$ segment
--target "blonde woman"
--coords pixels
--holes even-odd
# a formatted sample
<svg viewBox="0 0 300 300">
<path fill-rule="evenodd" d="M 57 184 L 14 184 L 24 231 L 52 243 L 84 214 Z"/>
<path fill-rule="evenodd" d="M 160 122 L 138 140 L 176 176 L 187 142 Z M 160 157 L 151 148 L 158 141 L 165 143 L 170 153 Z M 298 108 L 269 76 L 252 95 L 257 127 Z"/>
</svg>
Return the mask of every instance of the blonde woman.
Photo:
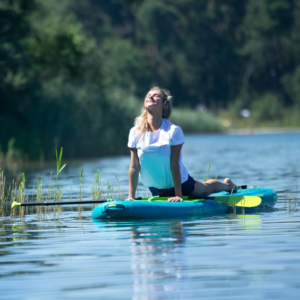
<svg viewBox="0 0 300 300">
<path fill-rule="evenodd" d="M 170 197 L 168 201 L 172 202 L 183 201 L 183 196 L 198 195 L 208 195 L 216 192 L 237 190 L 234 184 L 228 177 L 222 182 L 215 180 L 208 180 L 203 183 L 191 177 L 182 162 L 182 148 L 184 141 L 184 135 L 180 127 L 172 123 L 168 120 L 172 113 L 171 96 L 168 92 L 158 87 L 153 87 L 147 94 L 145 98 L 142 114 L 135 119 L 135 126 L 130 130 L 128 144 L 131 154 L 131 160 L 129 170 L 129 194 L 127 200 L 134 200 L 139 176 L 143 184 L 150 189 L 153 196 L 159 196 Z"/>
</svg>

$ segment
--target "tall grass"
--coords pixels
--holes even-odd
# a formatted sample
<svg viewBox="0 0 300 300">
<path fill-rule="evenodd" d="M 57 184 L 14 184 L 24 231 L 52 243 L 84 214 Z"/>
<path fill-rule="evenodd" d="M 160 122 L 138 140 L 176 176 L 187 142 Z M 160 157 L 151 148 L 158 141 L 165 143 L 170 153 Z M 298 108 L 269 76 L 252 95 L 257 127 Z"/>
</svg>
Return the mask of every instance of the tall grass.
<svg viewBox="0 0 300 300">
<path fill-rule="evenodd" d="M 61 147 L 59 155 L 58 154 L 57 149 L 57 145 L 55 149 L 56 159 L 56 183 L 54 191 L 54 200 L 56 200 L 60 201 L 62 198 L 62 191 L 61 186 L 58 182 L 59 176 L 63 169 L 64 169 L 66 165 L 65 163 L 62 167 L 61 164 L 63 152 L 63 147 Z"/>
<path fill-rule="evenodd" d="M 296 189 L 293 193 L 285 191 L 284 194 L 283 202 L 284 206 L 284 209 L 290 213 L 294 212 L 299 211 L 300 199 L 299 191 L 299 187 L 297 186 L 296 185 Z"/>
<path fill-rule="evenodd" d="M 60 174 L 63 169 L 65 168 L 66 164 L 64 164 L 61 168 L 61 164 L 63 152 L 63 147 L 61 147 L 60 154 L 58 155 L 57 149 L 57 145 L 55 149 L 56 155 L 57 168 L 57 172 L 56 179 L 58 180 Z"/>
<path fill-rule="evenodd" d="M 92 190 L 91 195 L 92 199 L 96 200 L 97 199 L 101 199 L 103 190 L 103 187 L 101 182 L 100 173 L 99 169 L 97 169 L 97 173 L 96 176 L 95 181 L 92 186 Z"/>
<path fill-rule="evenodd" d="M 79 178 L 79 190 L 78 199 L 82 200 L 83 196 L 83 194 L 84 188 L 82 187 L 83 179 L 83 167 L 81 167 Z"/>
<path fill-rule="evenodd" d="M 6 217 L 6 207 L 7 202 L 13 203 L 11 202 L 16 201 L 20 203 L 28 202 L 29 195 L 26 191 L 26 187 L 25 185 L 26 181 L 24 172 L 22 173 L 20 182 L 17 183 L 14 179 L 10 185 L 6 185 L 6 179 L 4 175 L 4 172 L 0 170 L 0 216 L 4 217 L 5 215 Z M 24 207 L 20 207 L 19 206 L 18 211 L 19 217 L 23 217 L 25 213 L 25 209 Z M 15 216 L 17 213 L 16 211 L 12 211 L 12 216 Z"/>
<path fill-rule="evenodd" d="M 221 132 L 225 132 L 226 128 L 222 125 L 221 121 L 210 113 L 205 113 L 199 112 L 195 110 L 190 109 L 186 109 L 180 108 L 182 109 L 174 109 L 171 116 L 170 121 L 175 124 L 180 126 L 185 133 L 204 133 Z"/>
<path fill-rule="evenodd" d="M 2 218 L 5 214 L 5 180 L 4 173 L 0 168 L 0 216 L 2 216 Z"/>
<path fill-rule="evenodd" d="M 19 180 L 14 180 L 8 185 L 3 171 L 0 171 L 0 217 L 4 217 L 9 215 L 12 217 L 24 217 L 26 213 L 31 213 L 36 212 L 38 215 L 46 217 L 48 213 L 52 212 L 55 214 L 61 212 L 61 206 L 47 206 L 25 207 L 20 207 L 10 211 L 10 207 L 13 201 L 21 203 L 30 201 L 33 202 L 55 201 L 64 199 L 67 200 L 72 200 L 72 192 L 67 199 L 67 196 L 62 198 L 62 191 L 60 198 L 57 198 L 56 186 L 60 187 L 59 182 L 59 178 L 55 182 L 55 186 L 53 183 L 52 174 L 50 174 L 49 183 L 47 188 L 44 187 L 43 177 L 39 177 L 31 190 L 26 190 L 26 178 L 23 172 Z M 107 182 L 106 190 L 104 189 L 102 184 L 99 170 L 97 170 L 94 183 L 92 184 L 91 191 L 91 198 L 95 200 L 104 199 L 125 199 L 125 192 L 117 175 L 116 177 L 117 183 L 116 185 L 111 182 Z M 83 168 L 81 168 L 79 178 L 79 193 L 74 201 L 83 199 L 84 195 L 83 180 Z M 82 213 L 82 205 L 77 205 L 78 213 Z M 71 178 L 71 187 L 73 181 Z"/>
</svg>

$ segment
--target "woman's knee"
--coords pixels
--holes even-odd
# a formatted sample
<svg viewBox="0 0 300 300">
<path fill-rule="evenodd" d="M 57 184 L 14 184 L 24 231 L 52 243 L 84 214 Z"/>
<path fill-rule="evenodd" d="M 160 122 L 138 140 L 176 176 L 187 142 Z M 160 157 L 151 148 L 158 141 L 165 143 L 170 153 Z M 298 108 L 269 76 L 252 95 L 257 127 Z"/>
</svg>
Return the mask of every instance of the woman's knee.
<svg viewBox="0 0 300 300">
<path fill-rule="evenodd" d="M 225 184 L 231 184 L 231 179 L 229 178 L 225 178 L 224 181 Z"/>
</svg>

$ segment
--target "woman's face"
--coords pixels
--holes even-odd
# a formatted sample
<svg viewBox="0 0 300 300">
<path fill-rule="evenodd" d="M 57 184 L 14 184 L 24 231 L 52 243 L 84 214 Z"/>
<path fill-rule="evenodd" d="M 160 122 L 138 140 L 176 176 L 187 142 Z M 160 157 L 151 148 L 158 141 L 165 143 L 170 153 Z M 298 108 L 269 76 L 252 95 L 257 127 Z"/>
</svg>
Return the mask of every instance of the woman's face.
<svg viewBox="0 0 300 300">
<path fill-rule="evenodd" d="M 150 90 L 146 96 L 145 98 L 144 105 L 145 109 L 152 111 L 155 110 L 162 111 L 164 107 L 163 100 L 163 96 L 160 90 Z"/>
</svg>

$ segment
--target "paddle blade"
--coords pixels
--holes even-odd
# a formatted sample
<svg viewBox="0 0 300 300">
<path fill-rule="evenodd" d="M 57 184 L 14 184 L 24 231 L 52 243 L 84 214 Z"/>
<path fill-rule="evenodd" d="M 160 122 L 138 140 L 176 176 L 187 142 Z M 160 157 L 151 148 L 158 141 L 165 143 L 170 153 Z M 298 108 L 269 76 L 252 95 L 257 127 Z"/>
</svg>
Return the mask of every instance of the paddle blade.
<svg viewBox="0 0 300 300">
<path fill-rule="evenodd" d="M 215 200 L 222 203 L 226 204 L 230 206 L 245 207 L 249 207 L 247 208 L 259 206 L 261 203 L 261 198 L 257 196 L 231 196 L 229 197 L 217 197 Z"/>
<path fill-rule="evenodd" d="M 17 207 L 21 206 L 21 203 L 19 203 L 15 201 L 14 200 L 11 206 L 12 210 L 13 209 Z"/>
</svg>

